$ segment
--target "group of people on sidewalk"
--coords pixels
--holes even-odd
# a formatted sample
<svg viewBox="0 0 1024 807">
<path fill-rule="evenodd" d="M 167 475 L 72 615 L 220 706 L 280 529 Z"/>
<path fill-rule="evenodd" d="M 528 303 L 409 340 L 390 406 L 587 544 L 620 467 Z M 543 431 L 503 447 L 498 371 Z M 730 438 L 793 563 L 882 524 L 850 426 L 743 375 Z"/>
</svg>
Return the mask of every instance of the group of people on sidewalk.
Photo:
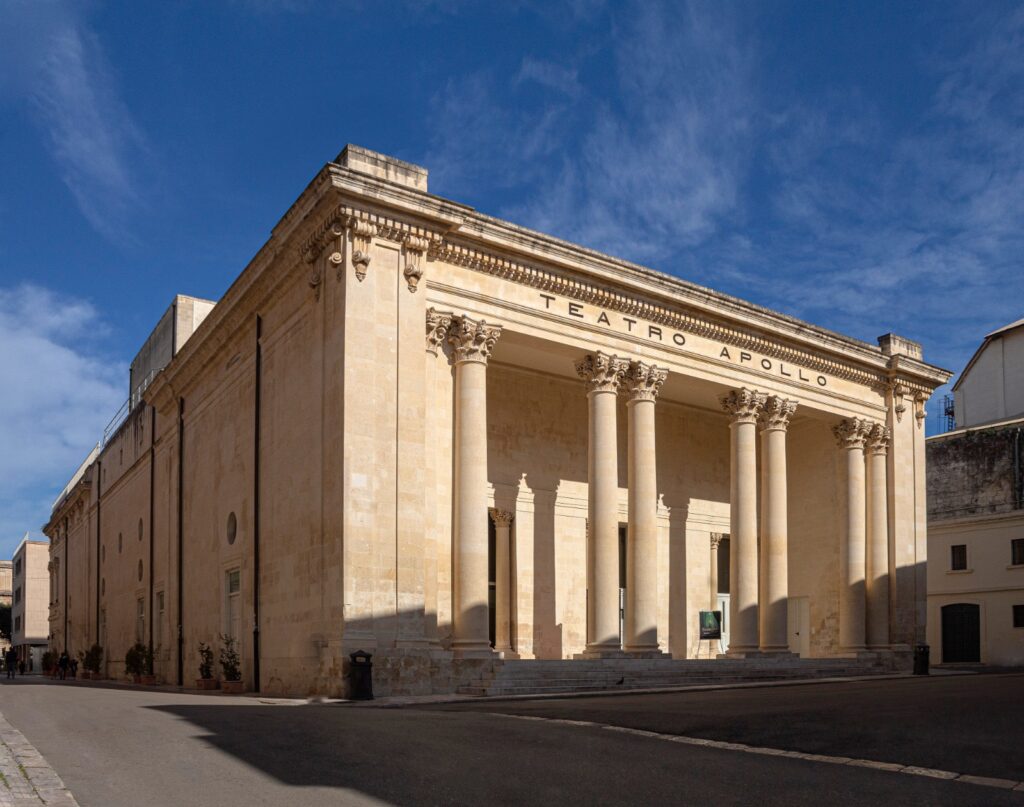
<svg viewBox="0 0 1024 807">
<path fill-rule="evenodd" d="M 16 674 L 25 675 L 26 671 L 26 664 L 24 659 L 19 659 L 17 652 L 14 648 L 9 648 L 2 656 L 6 672 L 6 679 L 14 679 Z M 76 679 L 79 661 L 73 658 L 65 651 L 61 653 L 56 663 L 57 672 L 60 680 L 65 680 L 69 675 Z"/>
</svg>

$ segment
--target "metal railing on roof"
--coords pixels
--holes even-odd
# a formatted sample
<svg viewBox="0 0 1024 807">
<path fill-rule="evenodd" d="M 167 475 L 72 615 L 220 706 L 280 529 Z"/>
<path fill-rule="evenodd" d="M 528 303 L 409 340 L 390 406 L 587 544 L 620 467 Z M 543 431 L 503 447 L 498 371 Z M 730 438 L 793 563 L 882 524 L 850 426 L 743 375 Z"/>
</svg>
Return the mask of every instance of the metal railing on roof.
<svg viewBox="0 0 1024 807">
<path fill-rule="evenodd" d="M 130 414 L 141 401 L 143 394 L 160 370 L 152 369 L 122 405 L 105 428 L 100 448 L 105 448 L 110 439 L 118 430 Z"/>
</svg>

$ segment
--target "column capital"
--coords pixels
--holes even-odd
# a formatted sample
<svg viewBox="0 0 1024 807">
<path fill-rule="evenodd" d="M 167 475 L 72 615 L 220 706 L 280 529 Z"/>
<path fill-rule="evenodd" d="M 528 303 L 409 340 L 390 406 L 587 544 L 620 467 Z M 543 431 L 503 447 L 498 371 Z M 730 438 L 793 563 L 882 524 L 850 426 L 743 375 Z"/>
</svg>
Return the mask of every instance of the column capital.
<svg viewBox="0 0 1024 807">
<path fill-rule="evenodd" d="M 441 312 L 431 307 L 426 312 L 426 350 L 436 356 L 442 344 L 447 340 L 448 334 L 454 315 L 450 312 Z"/>
<path fill-rule="evenodd" d="M 720 397 L 720 403 L 723 409 L 731 416 L 734 423 L 755 423 L 767 399 L 767 394 L 744 388 L 740 388 Z"/>
<path fill-rule="evenodd" d="M 514 513 L 494 508 L 489 508 L 489 513 L 496 526 L 509 526 L 514 518 Z"/>
<path fill-rule="evenodd" d="M 710 545 L 712 550 L 718 550 L 722 541 L 730 536 L 726 533 L 710 533 Z"/>
<path fill-rule="evenodd" d="M 866 435 L 866 445 L 868 450 L 873 454 L 886 454 L 888 449 L 891 433 L 889 428 L 880 423 L 872 423 Z"/>
<path fill-rule="evenodd" d="M 862 418 L 847 418 L 832 427 L 833 433 L 840 449 L 863 449 L 865 445 L 872 423 Z"/>
<path fill-rule="evenodd" d="M 668 370 L 637 360 L 629 362 L 625 375 L 625 384 L 630 397 L 630 401 L 655 401 L 667 376 Z"/>
<path fill-rule="evenodd" d="M 490 325 L 483 320 L 476 320 L 463 315 L 454 317 L 448 335 L 448 341 L 453 346 L 455 355 L 455 363 L 472 362 L 486 364 L 501 333 L 501 326 L 495 325 Z"/>
<path fill-rule="evenodd" d="M 786 430 L 790 420 L 798 405 L 796 401 L 788 399 L 775 395 L 769 395 L 766 399 L 759 416 L 762 428 L 766 430 Z"/>
<path fill-rule="evenodd" d="M 599 351 L 588 355 L 574 364 L 576 371 L 580 378 L 586 381 L 588 393 L 595 392 L 609 392 L 616 393 L 628 367 L 628 361 Z"/>
</svg>

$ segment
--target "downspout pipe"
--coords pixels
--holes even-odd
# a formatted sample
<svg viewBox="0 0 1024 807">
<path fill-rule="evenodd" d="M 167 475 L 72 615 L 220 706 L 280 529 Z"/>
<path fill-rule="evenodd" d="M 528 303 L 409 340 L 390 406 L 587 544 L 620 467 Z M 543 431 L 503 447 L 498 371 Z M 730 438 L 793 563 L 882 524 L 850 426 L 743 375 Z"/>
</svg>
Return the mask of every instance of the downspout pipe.
<svg viewBox="0 0 1024 807">
<path fill-rule="evenodd" d="M 100 641 L 100 594 L 101 572 L 101 512 L 102 490 L 102 460 L 98 459 L 96 464 L 97 482 L 97 506 L 96 510 L 97 520 L 96 551 L 95 609 L 95 639 L 94 644 L 98 645 Z"/>
<path fill-rule="evenodd" d="M 183 686 L 184 680 L 184 666 L 183 661 L 184 643 L 183 620 L 183 517 L 184 449 L 184 420 L 185 402 L 183 397 L 179 399 L 178 416 L 178 453 L 177 506 L 177 614 L 178 618 L 177 635 L 177 686 Z"/>
<path fill-rule="evenodd" d="M 155 651 L 153 645 L 154 629 L 154 562 L 155 486 L 155 449 L 156 427 L 156 409 L 154 405 L 151 409 L 151 442 L 150 453 L 149 507 L 149 592 L 148 634 L 150 651 Z"/>
<path fill-rule="evenodd" d="M 69 557 L 69 534 L 68 527 L 69 519 L 65 515 L 64 522 L 64 549 L 63 578 L 63 602 L 62 606 L 63 614 L 63 648 L 65 654 L 68 650 L 68 579 Z"/>
<path fill-rule="evenodd" d="M 255 409 L 254 422 L 254 479 L 253 500 L 254 504 L 253 527 L 253 686 L 255 692 L 260 692 L 260 446 L 261 412 L 262 350 L 261 346 L 262 318 L 256 315 L 256 328 L 254 398 Z"/>
<path fill-rule="evenodd" d="M 1021 427 L 1016 427 L 1014 435 L 1014 481 L 1015 509 L 1021 509 L 1024 496 L 1024 487 L 1021 472 Z"/>
</svg>

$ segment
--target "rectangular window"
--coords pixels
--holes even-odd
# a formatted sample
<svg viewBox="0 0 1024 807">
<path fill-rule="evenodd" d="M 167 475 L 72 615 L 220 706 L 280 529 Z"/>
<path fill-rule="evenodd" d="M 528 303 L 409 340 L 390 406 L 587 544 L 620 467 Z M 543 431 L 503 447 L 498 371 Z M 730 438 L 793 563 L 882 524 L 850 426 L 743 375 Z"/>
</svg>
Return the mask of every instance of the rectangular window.
<svg viewBox="0 0 1024 807">
<path fill-rule="evenodd" d="M 21 628 L 21 617 L 16 615 L 14 622 L 14 632 L 20 632 Z"/>
<path fill-rule="evenodd" d="M 136 643 L 144 643 L 145 637 L 145 624 L 144 620 L 145 612 L 144 598 L 137 599 L 136 628 Z"/>
<path fill-rule="evenodd" d="M 240 569 L 233 569 L 226 572 L 224 623 L 224 633 L 238 640 L 240 636 L 240 609 L 241 605 L 240 598 Z"/>
<path fill-rule="evenodd" d="M 1024 538 L 1020 539 L 1013 539 L 1011 542 L 1011 563 L 1014 565 L 1024 565 Z"/>
<path fill-rule="evenodd" d="M 20 576 L 22 568 L 22 561 L 20 558 L 15 561 L 15 572 L 14 572 L 16 576 Z"/>
<path fill-rule="evenodd" d="M 1013 605 L 1013 626 L 1016 628 L 1024 628 L 1024 604 Z"/>
<path fill-rule="evenodd" d="M 155 631 L 154 644 L 156 649 L 162 648 L 163 642 L 163 624 L 165 616 L 165 596 L 163 591 L 157 593 L 156 598 L 156 602 L 157 618 L 155 626 Z"/>
<path fill-rule="evenodd" d="M 21 587 L 15 588 L 14 597 L 14 603 L 18 605 L 21 601 L 21 594 L 22 590 Z"/>
<path fill-rule="evenodd" d="M 967 570 L 967 550 L 966 545 L 953 545 L 951 548 L 951 570 Z"/>
</svg>

